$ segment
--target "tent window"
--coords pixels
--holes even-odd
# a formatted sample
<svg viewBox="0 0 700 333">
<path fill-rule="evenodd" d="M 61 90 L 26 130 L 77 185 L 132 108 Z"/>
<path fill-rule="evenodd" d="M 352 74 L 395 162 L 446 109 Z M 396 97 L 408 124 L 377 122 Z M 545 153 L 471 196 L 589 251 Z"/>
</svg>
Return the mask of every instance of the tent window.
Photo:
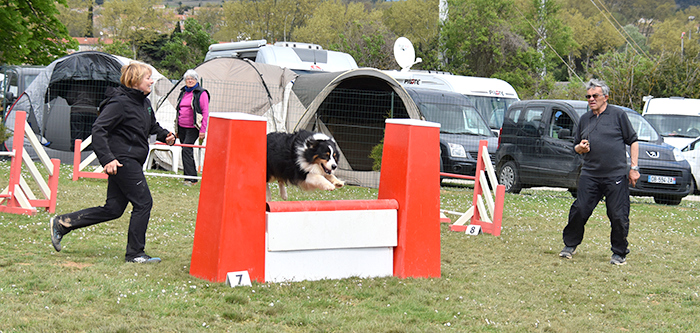
<svg viewBox="0 0 700 333">
<path fill-rule="evenodd" d="M 316 126 L 326 126 L 335 139 L 353 170 L 358 171 L 372 171 L 373 161 L 369 156 L 373 147 L 381 143 L 384 135 L 385 118 L 410 118 L 401 100 L 392 90 L 388 91 L 336 88 L 330 94 L 324 101 L 317 111 L 318 118 Z"/>
</svg>

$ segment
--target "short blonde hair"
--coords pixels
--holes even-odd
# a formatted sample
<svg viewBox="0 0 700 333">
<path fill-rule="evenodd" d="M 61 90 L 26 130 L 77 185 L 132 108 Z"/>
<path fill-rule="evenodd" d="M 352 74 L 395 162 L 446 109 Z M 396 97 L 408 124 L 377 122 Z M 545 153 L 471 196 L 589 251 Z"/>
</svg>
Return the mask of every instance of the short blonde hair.
<svg viewBox="0 0 700 333">
<path fill-rule="evenodd" d="M 124 65 L 121 69 L 121 75 L 120 82 L 124 85 L 130 88 L 137 88 L 140 84 L 144 78 L 152 76 L 152 71 L 150 67 L 144 63 L 136 62 L 131 62 L 130 64 Z"/>
</svg>

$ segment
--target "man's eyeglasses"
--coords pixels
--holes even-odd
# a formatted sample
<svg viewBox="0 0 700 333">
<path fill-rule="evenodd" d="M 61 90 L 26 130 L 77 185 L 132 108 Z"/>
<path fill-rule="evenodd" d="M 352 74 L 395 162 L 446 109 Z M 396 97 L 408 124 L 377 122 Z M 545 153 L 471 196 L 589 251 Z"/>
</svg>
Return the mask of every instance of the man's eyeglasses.
<svg viewBox="0 0 700 333">
<path fill-rule="evenodd" d="M 590 99 L 592 96 L 594 99 L 598 99 L 597 98 L 605 95 L 596 93 L 592 95 L 585 95 L 586 100 L 587 99 Z"/>
</svg>

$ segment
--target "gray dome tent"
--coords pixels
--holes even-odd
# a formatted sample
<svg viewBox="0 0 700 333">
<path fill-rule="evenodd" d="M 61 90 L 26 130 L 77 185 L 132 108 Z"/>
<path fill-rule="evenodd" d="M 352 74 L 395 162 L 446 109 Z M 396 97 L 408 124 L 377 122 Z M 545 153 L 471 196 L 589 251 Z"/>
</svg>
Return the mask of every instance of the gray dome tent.
<svg viewBox="0 0 700 333">
<path fill-rule="evenodd" d="M 95 51 L 86 51 L 71 54 L 56 60 L 47 66 L 21 95 L 8 111 L 4 123 L 9 129 L 13 130 L 16 111 L 26 111 L 29 123 L 33 131 L 41 141 L 50 157 L 58 158 L 64 163 L 73 163 L 73 149 L 72 131 L 75 124 L 71 123 L 71 113 L 78 109 L 95 115 L 84 120 L 84 131 L 80 138 L 84 140 L 89 134 L 92 123 L 96 117 L 98 104 L 104 99 L 107 86 L 119 86 L 122 66 L 133 60 Z M 154 90 L 149 97 L 152 101 L 158 97 L 159 86 L 164 86 L 159 90 L 168 89 L 173 85 L 153 68 Z M 25 139 L 25 146 L 32 157 L 36 157 L 30 144 Z M 7 148 L 12 146 L 12 137 L 5 144 Z M 84 152 L 84 158 L 90 152 Z"/>
</svg>

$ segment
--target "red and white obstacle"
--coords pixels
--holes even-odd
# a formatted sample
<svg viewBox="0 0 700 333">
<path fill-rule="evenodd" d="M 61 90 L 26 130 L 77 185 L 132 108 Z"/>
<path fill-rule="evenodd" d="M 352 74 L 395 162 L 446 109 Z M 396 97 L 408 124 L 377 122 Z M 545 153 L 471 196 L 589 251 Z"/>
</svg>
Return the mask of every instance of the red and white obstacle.
<svg viewBox="0 0 700 333">
<path fill-rule="evenodd" d="M 505 191 L 505 186 L 499 184 L 489 156 L 487 146 L 488 142 L 485 140 L 480 141 L 478 154 L 474 188 L 473 203 L 472 207 L 450 226 L 450 231 L 465 232 L 469 232 L 475 230 L 474 226 L 478 226 L 484 233 L 488 233 L 496 236 L 500 236 L 502 223 L 502 219 Z M 496 189 L 495 194 L 491 191 L 492 187 Z M 470 225 L 465 224 L 470 221 Z"/>
<path fill-rule="evenodd" d="M 34 215 L 39 207 L 43 207 L 51 213 L 55 213 L 60 161 L 56 159 L 50 159 L 26 120 L 26 112 L 18 110 L 15 114 L 15 120 L 12 151 L 8 152 L 1 152 L 0 155 L 11 157 L 11 163 L 8 187 L 0 193 L 0 212 Z M 24 147 L 24 138 L 29 141 L 48 175 L 48 179 L 44 180 L 43 176 Z M 38 198 L 33 192 L 29 184 L 22 175 L 22 169 L 23 161 L 43 197 Z"/>
<path fill-rule="evenodd" d="M 440 243 L 439 124 L 407 119 L 387 119 L 378 200 L 313 201 L 303 202 L 266 202 L 266 118 L 240 113 L 215 113 L 210 116 L 210 129 L 219 135 L 211 137 L 204 163 L 206 176 L 202 180 L 190 272 L 194 276 L 217 282 L 225 282 L 228 273 L 241 272 L 250 279 L 262 282 L 292 281 L 345 278 L 355 276 L 440 277 Z"/>
</svg>

